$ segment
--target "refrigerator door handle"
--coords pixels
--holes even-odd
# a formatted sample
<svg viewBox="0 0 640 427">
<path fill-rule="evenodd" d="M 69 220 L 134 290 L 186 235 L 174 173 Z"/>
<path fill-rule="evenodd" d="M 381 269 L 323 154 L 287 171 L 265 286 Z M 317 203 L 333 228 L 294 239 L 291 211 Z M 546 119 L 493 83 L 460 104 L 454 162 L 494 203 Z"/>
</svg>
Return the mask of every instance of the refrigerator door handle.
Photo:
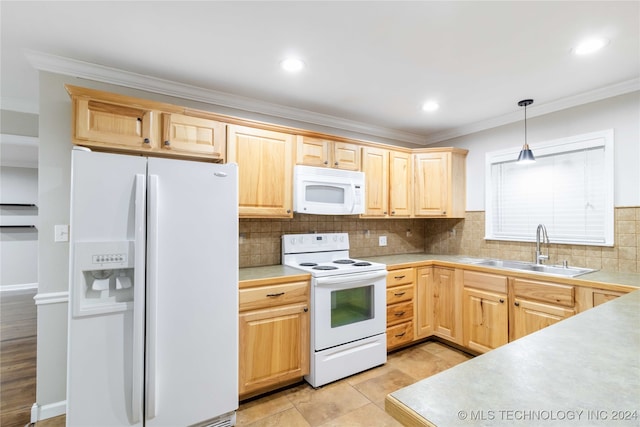
<svg viewBox="0 0 640 427">
<path fill-rule="evenodd" d="M 144 369 L 144 327 L 145 305 L 145 250 L 146 231 L 145 227 L 146 217 L 146 176 L 142 174 L 135 174 L 134 222 L 134 294 L 133 317 L 132 352 L 132 382 L 131 405 L 132 423 L 135 424 L 139 422 L 141 416 L 142 408 Z"/>
<path fill-rule="evenodd" d="M 147 264 L 147 283 L 148 287 L 147 304 L 147 391 L 146 419 L 151 419 L 155 417 L 157 412 L 158 385 L 157 380 L 157 311 L 158 297 L 157 293 L 158 277 L 158 234 L 159 230 L 158 213 L 158 193 L 159 179 L 158 175 L 149 175 L 149 212 L 147 225 L 148 229 L 147 238 L 148 251 Z"/>
</svg>

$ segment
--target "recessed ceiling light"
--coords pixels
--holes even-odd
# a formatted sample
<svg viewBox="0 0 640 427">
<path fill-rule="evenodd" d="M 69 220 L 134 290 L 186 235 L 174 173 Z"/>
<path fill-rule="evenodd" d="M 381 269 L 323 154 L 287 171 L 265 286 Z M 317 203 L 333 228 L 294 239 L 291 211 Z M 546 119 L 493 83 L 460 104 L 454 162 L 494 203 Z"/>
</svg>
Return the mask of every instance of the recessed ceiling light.
<svg viewBox="0 0 640 427">
<path fill-rule="evenodd" d="M 424 103 L 422 107 L 422 110 L 426 112 L 431 112 L 435 111 L 439 109 L 439 105 L 437 102 L 433 101 L 428 101 Z"/>
<path fill-rule="evenodd" d="M 298 72 L 302 70 L 305 66 L 304 62 L 301 60 L 297 58 L 287 58 L 281 62 L 281 66 L 285 71 L 292 72 Z"/>
<path fill-rule="evenodd" d="M 575 55 L 587 55 L 595 52 L 601 49 L 608 44 L 608 40 L 601 38 L 592 38 L 582 41 L 574 50 Z"/>
</svg>

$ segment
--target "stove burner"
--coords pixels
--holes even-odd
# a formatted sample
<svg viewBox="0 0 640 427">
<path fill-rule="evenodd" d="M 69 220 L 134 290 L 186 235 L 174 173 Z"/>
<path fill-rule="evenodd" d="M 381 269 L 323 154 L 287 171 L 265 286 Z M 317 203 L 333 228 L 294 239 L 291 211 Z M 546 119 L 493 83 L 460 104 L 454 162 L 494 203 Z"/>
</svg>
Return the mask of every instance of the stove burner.
<svg viewBox="0 0 640 427">
<path fill-rule="evenodd" d="M 309 262 L 304 262 L 299 264 L 299 265 L 305 267 L 312 267 L 317 266 L 317 263 Z"/>
<path fill-rule="evenodd" d="M 353 264 L 355 266 L 369 266 L 372 264 L 368 262 L 358 262 Z"/>
<path fill-rule="evenodd" d="M 311 269 L 318 270 L 334 270 L 338 269 L 338 267 L 332 266 L 316 266 Z"/>
<path fill-rule="evenodd" d="M 356 262 L 350 259 L 340 259 L 338 260 L 334 260 L 333 263 L 338 264 L 352 264 Z"/>
</svg>

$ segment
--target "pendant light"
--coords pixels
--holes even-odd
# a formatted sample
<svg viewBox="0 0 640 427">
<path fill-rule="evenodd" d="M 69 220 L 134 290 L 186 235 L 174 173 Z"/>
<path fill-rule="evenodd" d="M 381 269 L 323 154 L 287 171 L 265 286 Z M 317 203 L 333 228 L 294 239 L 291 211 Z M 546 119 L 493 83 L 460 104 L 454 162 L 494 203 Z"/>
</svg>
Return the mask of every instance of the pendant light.
<svg viewBox="0 0 640 427">
<path fill-rule="evenodd" d="M 525 142 L 521 151 L 518 157 L 517 164 L 524 164 L 531 163 L 535 162 L 535 158 L 527 142 L 527 137 L 526 114 L 526 106 L 533 104 L 533 99 L 526 99 L 518 102 L 518 105 L 525 108 L 525 117 L 524 121 L 525 137 Z"/>
</svg>

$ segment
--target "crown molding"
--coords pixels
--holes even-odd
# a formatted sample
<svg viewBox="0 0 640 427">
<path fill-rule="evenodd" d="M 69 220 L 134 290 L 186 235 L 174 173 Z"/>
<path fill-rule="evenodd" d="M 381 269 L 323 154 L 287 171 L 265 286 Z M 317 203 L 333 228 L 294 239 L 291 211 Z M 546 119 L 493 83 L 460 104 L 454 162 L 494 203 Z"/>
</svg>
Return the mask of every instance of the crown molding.
<svg viewBox="0 0 640 427">
<path fill-rule="evenodd" d="M 500 116 L 424 136 L 314 112 L 204 88 L 81 61 L 35 51 L 25 51 L 26 58 L 35 69 L 65 75 L 186 99 L 244 111 L 317 125 L 336 129 L 424 146 L 515 122 L 521 120 L 522 116 L 520 110 Z M 534 117 L 619 95 L 640 90 L 640 78 L 635 78 L 630 80 L 541 104 L 527 108 L 528 117 Z"/>
<path fill-rule="evenodd" d="M 530 118 L 547 114 L 573 107 L 640 90 L 640 77 L 625 81 L 572 96 L 559 99 L 527 108 L 527 117 Z M 522 120 L 522 110 L 518 110 L 504 115 L 463 126 L 432 134 L 427 136 L 425 144 L 428 145 L 489 129 L 508 124 Z"/>
<path fill-rule="evenodd" d="M 25 51 L 25 55 L 30 64 L 37 70 L 50 72 L 107 83 L 169 96 L 197 101 L 229 108 L 313 124 L 348 131 L 421 145 L 425 144 L 424 136 L 369 124 L 340 118 L 333 116 L 290 107 L 204 88 L 144 75 L 109 67 L 34 51 Z"/>
</svg>

